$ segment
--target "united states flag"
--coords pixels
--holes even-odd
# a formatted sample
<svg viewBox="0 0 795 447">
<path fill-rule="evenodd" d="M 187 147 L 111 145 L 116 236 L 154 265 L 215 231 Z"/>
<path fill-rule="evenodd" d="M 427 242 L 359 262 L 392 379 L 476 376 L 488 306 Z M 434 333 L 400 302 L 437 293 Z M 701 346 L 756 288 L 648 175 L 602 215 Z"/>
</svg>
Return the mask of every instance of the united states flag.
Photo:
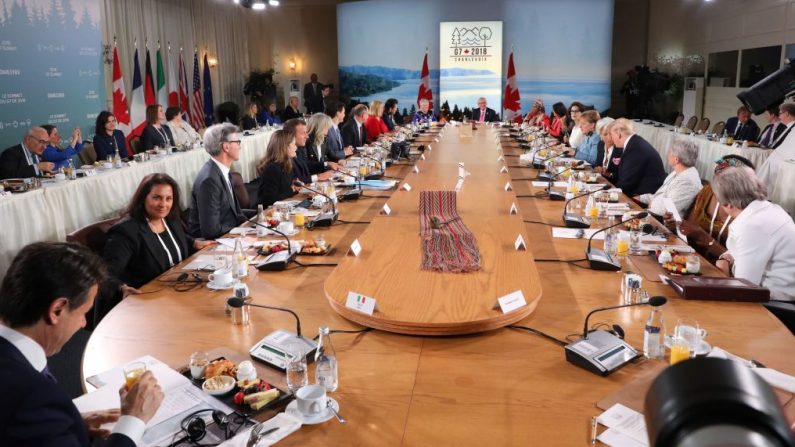
<svg viewBox="0 0 795 447">
<path fill-rule="evenodd" d="M 195 129 L 199 129 L 205 127 L 204 122 L 204 116 L 202 94 L 200 82 L 199 65 L 198 52 L 194 51 L 193 78 L 193 100 L 191 105 L 190 120 L 191 124 Z"/>
</svg>

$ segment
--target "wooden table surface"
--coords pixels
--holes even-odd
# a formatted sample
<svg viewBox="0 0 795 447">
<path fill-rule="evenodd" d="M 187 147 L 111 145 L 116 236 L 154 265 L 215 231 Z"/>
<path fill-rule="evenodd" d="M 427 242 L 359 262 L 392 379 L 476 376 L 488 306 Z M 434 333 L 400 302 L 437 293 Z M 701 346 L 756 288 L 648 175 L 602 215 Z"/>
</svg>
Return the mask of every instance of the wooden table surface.
<svg viewBox="0 0 795 447">
<path fill-rule="evenodd" d="M 600 412 L 594 404 L 656 365 L 656 361 L 638 361 L 604 379 L 565 362 L 563 348 L 545 339 L 522 331 L 504 328 L 473 335 L 442 337 L 410 336 L 378 331 L 361 334 L 336 334 L 332 336 L 339 363 L 340 387 L 333 395 L 340 403 L 340 412 L 349 422 L 343 426 L 334 421 L 304 428 L 280 442 L 280 446 L 348 445 L 355 446 L 584 445 L 590 435 L 590 418 Z M 291 315 L 252 308 L 250 326 L 233 326 L 223 311 L 228 293 L 204 289 L 179 294 L 157 280 L 143 288 L 148 294 L 129 297 L 112 310 L 91 335 L 82 364 L 85 378 L 148 353 L 175 367 L 185 365 L 191 352 L 225 346 L 246 353 L 254 343 L 277 328 L 295 328 Z M 759 304 L 681 300 L 663 284 L 644 281 L 644 287 L 652 294 L 670 298 L 662 310 L 669 333 L 678 318 L 694 318 L 709 331 L 709 343 L 789 374 L 795 373 L 795 339 L 780 322 Z M 560 338 L 581 332 L 584 316 L 591 308 L 619 304 L 619 273 L 590 271 L 567 263 L 535 263 L 543 293 L 533 314 L 519 322 Z M 292 267 L 285 272 L 253 272 L 247 282 L 256 303 L 290 307 L 300 314 L 305 334 L 312 337 L 321 325 L 337 329 L 360 329 L 331 309 L 323 287 L 334 267 Z M 586 240 L 551 238 L 551 226 L 525 224 L 530 252 L 535 259 L 583 259 Z M 636 307 L 597 314 L 590 322 L 618 323 L 625 329 L 628 342 L 640 348 L 648 308 Z M 561 202 L 520 197 L 516 202 L 524 219 L 560 223 Z M 387 198 L 366 198 L 339 206 L 344 220 L 366 221 L 375 218 Z M 323 232 L 328 241 L 338 247 L 346 247 L 367 229 L 367 224 L 339 224 Z M 302 262 L 339 262 L 346 256 L 343 248 L 325 258 L 302 257 Z M 528 181 L 513 181 L 516 195 L 535 191 Z M 263 367 L 265 378 L 284 386 L 283 374 Z M 412 177 L 406 164 L 390 167 L 388 175 Z M 534 169 L 512 168 L 509 176 L 519 178 L 533 177 Z M 494 148 L 484 147 L 482 159 L 497 160 Z M 454 144 L 434 146 L 434 151 L 456 151 Z M 500 185 L 492 191 L 496 198 L 505 194 Z M 476 131 L 474 138 L 485 138 L 483 129 Z M 401 280 L 410 286 L 412 277 Z M 506 147 L 504 153 L 519 153 Z M 369 196 L 385 194 L 368 191 Z"/>
</svg>

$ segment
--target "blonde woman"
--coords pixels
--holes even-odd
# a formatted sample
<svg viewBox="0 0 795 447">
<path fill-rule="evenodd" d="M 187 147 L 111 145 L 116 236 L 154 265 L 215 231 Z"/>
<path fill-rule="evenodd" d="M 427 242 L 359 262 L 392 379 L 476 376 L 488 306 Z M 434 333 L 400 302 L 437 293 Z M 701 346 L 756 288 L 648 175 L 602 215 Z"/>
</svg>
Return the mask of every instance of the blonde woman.
<svg viewBox="0 0 795 447">
<path fill-rule="evenodd" d="M 382 101 L 375 100 L 370 103 L 370 113 L 365 125 L 367 132 L 369 141 L 376 141 L 381 134 L 389 134 L 388 128 L 382 117 L 384 107 Z"/>
<path fill-rule="evenodd" d="M 242 118 L 241 122 L 241 126 L 243 130 L 249 130 L 254 129 L 260 127 L 257 119 L 258 109 L 258 105 L 253 102 L 247 105 L 246 112 Z"/>
<path fill-rule="evenodd" d="M 331 150 L 327 136 L 333 124 L 332 119 L 327 115 L 323 113 L 318 113 L 311 116 L 307 122 L 307 126 L 308 138 L 306 144 L 306 150 L 308 159 L 325 164 L 329 162 L 338 162 L 344 165 L 344 153 L 342 159 L 337 158 L 339 154 L 334 154 Z"/>
</svg>

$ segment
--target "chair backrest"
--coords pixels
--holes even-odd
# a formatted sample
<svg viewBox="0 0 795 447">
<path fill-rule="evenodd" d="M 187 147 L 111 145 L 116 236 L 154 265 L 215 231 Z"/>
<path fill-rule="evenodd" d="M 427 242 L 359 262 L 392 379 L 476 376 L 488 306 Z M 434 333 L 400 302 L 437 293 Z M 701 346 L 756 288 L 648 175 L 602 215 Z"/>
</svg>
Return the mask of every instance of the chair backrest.
<svg viewBox="0 0 795 447">
<path fill-rule="evenodd" d="M 79 158 L 82 165 L 90 165 L 96 162 L 97 156 L 93 143 L 89 142 L 84 144 L 83 149 L 79 153 Z"/>
<path fill-rule="evenodd" d="M 710 123 L 710 119 L 706 117 L 704 117 L 700 122 L 697 127 L 696 130 L 698 132 L 703 133 L 707 131 L 709 127 Z"/>
<path fill-rule="evenodd" d="M 117 217 L 97 222 L 86 226 L 67 235 L 66 240 L 70 242 L 78 243 L 87 247 L 95 253 L 101 256 L 107 239 L 106 232 L 121 219 Z"/>
<path fill-rule="evenodd" d="M 686 126 L 689 130 L 693 131 L 694 130 L 696 125 L 698 122 L 698 117 L 696 116 L 692 116 L 688 121 Z"/>
<path fill-rule="evenodd" d="M 723 132 L 725 128 L 725 122 L 723 121 L 719 121 L 713 126 L 712 133 L 714 134 L 721 135 Z"/>
<path fill-rule="evenodd" d="M 137 136 L 134 136 L 129 140 L 130 144 L 130 148 L 132 152 L 132 154 L 137 154 L 143 152 L 143 148 L 142 144 L 140 140 L 140 136 L 135 135 Z"/>
<path fill-rule="evenodd" d="M 684 115 L 681 113 L 679 113 L 675 119 L 674 123 L 672 124 L 676 127 L 680 127 L 681 126 L 683 121 L 684 121 Z"/>
</svg>

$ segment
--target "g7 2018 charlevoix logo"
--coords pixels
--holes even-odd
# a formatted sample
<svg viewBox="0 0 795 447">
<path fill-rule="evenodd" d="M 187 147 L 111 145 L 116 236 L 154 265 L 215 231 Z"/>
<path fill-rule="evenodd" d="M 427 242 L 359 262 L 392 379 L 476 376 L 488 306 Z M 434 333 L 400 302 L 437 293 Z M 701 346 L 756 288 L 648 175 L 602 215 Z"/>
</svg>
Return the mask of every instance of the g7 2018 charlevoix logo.
<svg viewBox="0 0 795 447">
<path fill-rule="evenodd" d="M 470 28 L 462 27 L 456 27 L 451 34 L 450 48 L 452 52 L 451 58 L 466 58 L 473 57 L 486 58 L 491 57 L 488 49 L 492 47 L 488 43 L 492 36 L 492 31 L 490 27 L 485 26 L 483 27 L 474 27 Z"/>
</svg>

